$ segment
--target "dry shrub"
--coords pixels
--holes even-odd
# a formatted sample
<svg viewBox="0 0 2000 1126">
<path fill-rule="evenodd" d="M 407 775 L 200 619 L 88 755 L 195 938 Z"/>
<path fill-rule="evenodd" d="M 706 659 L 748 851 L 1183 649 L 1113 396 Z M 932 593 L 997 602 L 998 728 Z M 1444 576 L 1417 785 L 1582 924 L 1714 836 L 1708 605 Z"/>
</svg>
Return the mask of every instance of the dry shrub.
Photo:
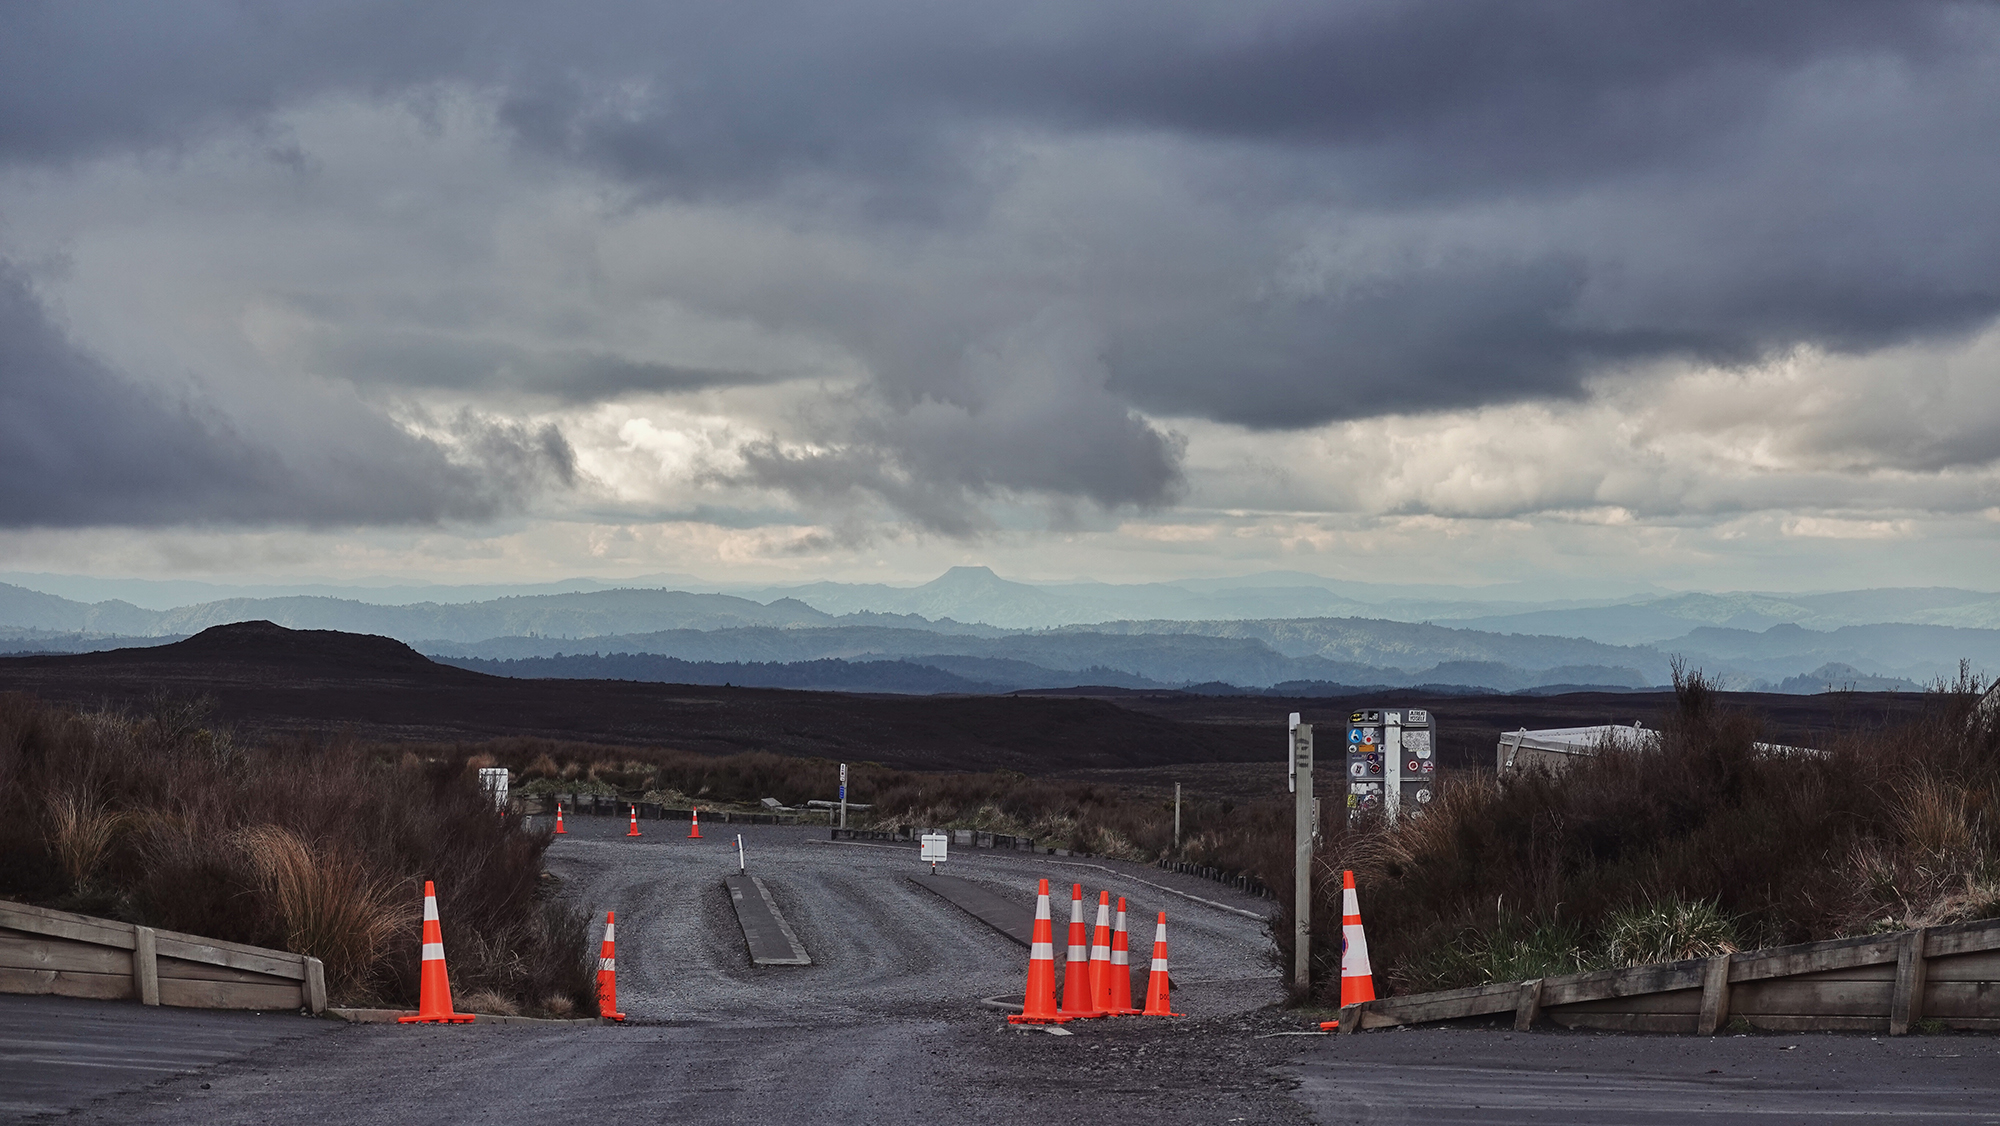
<svg viewBox="0 0 2000 1126">
<path fill-rule="evenodd" d="M 50 847 L 72 889 L 79 890 L 87 884 L 108 855 L 119 831 L 127 819 L 123 814 L 110 810 L 92 794 L 78 789 L 54 795 L 48 802 L 47 818 Z"/>
<path fill-rule="evenodd" d="M 358 861 L 332 848 L 315 848 L 284 827 L 263 824 L 236 831 L 231 842 L 245 854 L 255 874 L 265 909 L 275 915 L 287 950 L 320 958 L 332 984 L 364 989 L 393 939 L 422 917 L 396 882 L 373 875 Z"/>
<path fill-rule="evenodd" d="M 1964 854 L 1973 847 L 1977 834 L 1971 807 L 1971 796 L 1963 786 L 1953 785 L 1924 771 L 1897 787 L 1890 809 L 1893 824 L 1907 845 L 1923 854 L 1940 858 Z"/>
<path fill-rule="evenodd" d="M 520 1008 L 508 997 L 489 989 L 470 991 L 462 997 L 455 997 L 453 1008 L 459 1011 L 491 1015 L 521 1016 Z"/>
</svg>

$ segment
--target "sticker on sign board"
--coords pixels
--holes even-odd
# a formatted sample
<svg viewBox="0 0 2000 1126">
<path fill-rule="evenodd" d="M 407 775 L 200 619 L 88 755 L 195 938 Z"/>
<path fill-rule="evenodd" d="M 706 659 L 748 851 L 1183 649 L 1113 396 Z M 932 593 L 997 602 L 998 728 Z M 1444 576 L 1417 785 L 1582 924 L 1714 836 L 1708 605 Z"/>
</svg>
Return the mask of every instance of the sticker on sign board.
<svg viewBox="0 0 2000 1126">
<path fill-rule="evenodd" d="M 1405 715 L 1405 725 L 1423 725 L 1428 724 L 1428 712 L 1423 709 L 1409 709 Z"/>
<path fill-rule="evenodd" d="M 1349 735 L 1350 744 L 1358 744 L 1362 742 L 1362 730 L 1359 728 L 1350 728 Z"/>
<path fill-rule="evenodd" d="M 1374 729 L 1363 729 L 1361 741 L 1363 745 L 1372 745 L 1376 743 L 1376 733 Z"/>
<path fill-rule="evenodd" d="M 1431 791 L 1428 787 L 1417 789 L 1415 796 L 1417 801 L 1421 803 L 1428 803 L 1431 799 Z"/>
<path fill-rule="evenodd" d="M 1428 731 L 1412 731 L 1406 730 L 1403 734 L 1402 742 L 1403 748 L 1416 754 L 1420 757 L 1429 757 L 1432 745 L 1431 736 Z"/>
<path fill-rule="evenodd" d="M 1420 773 L 1429 774 L 1434 772 L 1435 766 L 1435 762 L 1426 760 L 1421 762 L 1420 767 Z"/>
<path fill-rule="evenodd" d="M 1370 809 L 1374 808 L 1379 804 L 1380 800 L 1376 795 L 1370 794 L 1364 796 L 1361 801 L 1361 808 L 1366 809 Z"/>
<path fill-rule="evenodd" d="M 1366 768 L 1365 762 L 1359 761 L 1351 762 L 1349 767 L 1351 777 L 1359 778 L 1364 775 Z"/>
</svg>

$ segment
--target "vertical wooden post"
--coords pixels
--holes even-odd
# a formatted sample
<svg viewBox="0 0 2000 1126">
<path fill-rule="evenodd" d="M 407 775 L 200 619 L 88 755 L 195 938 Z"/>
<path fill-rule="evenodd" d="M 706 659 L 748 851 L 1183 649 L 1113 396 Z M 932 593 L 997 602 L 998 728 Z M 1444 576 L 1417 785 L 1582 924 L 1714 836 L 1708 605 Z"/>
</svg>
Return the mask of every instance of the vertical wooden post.
<svg viewBox="0 0 2000 1126">
<path fill-rule="evenodd" d="M 160 1005 L 156 940 L 154 928 L 142 926 L 134 926 L 133 968 L 134 992 L 142 1005 L 156 1006 Z"/>
<path fill-rule="evenodd" d="M 1898 951 L 1897 965 L 1889 1017 L 1889 1035 L 1903 1036 L 1922 1019 L 1923 1001 L 1927 975 L 1926 944 L 1927 928 L 1916 928 L 1905 933 Z"/>
<path fill-rule="evenodd" d="M 1537 978 L 1522 983 L 1516 1005 L 1514 1027 L 1516 1031 L 1530 1031 L 1535 1021 L 1540 1015 L 1543 979 Z"/>
<path fill-rule="evenodd" d="M 1180 848 L 1182 830 L 1181 805 L 1182 784 L 1176 781 L 1174 795 L 1174 813 L 1173 846 L 1177 854 Z"/>
<path fill-rule="evenodd" d="M 318 1015 L 327 1009 L 327 996 L 323 961 L 315 957 L 307 956 L 304 960 L 305 977 L 303 984 L 303 994 L 304 1006 L 311 1014 Z"/>
<path fill-rule="evenodd" d="M 1361 1006 L 1357 1004 L 1343 1007 L 1339 1010 L 1337 1032 L 1341 1036 L 1352 1035 L 1358 1031 L 1360 1024 Z"/>
<path fill-rule="evenodd" d="M 1731 955 L 1725 954 L 1708 958 L 1705 963 L 1700 1007 L 1696 1031 L 1698 1034 L 1713 1035 L 1729 1020 L 1730 985 L 1729 978 Z"/>
<path fill-rule="evenodd" d="M 1295 790 L 1294 985 L 1302 994 L 1310 989 L 1311 879 L 1313 863 L 1313 741 L 1311 724 L 1299 724 L 1293 731 L 1294 748 Z"/>
</svg>

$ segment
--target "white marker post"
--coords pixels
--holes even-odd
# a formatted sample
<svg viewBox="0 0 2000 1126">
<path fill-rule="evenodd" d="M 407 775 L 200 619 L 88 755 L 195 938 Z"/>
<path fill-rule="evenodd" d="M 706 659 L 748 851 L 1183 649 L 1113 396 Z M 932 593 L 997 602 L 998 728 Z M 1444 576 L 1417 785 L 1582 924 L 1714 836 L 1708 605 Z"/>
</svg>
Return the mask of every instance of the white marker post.
<svg viewBox="0 0 2000 1126">
<path fill-rule="evenodd" d="M 847 813 L 848 768 L 847 763 L 841 763 L 839 767 L 839 828 L 844 829 L 848 828 Z"/>
<path fill-rule="evenodd" d="M 943 833 L 927 833 L 920 838 L 920 861 L 930 861 L 932 874 L 936 874 L 936 864 L 947 861 L 947 847 L 950 835 Z"/>
<path fill-rule="evenodd" d="M 1382 751 L 1385 767 L 1384 798 L 1387 823 L 1393 824 L 1398 821 L 1403 778 L 1402 735 L 1402 724 L 1403 716 L 1402 712 L 1388 711 L 1383 714 L 1384 722 Z"/>
<path fill-rule="evenodd" d="M 736 835 L 736 841 L 739 851 L 739 874 L 743 874 L 747 871 L 745 860 L 744 848 L 742 835 L 740 833 Z"/>
</svg>

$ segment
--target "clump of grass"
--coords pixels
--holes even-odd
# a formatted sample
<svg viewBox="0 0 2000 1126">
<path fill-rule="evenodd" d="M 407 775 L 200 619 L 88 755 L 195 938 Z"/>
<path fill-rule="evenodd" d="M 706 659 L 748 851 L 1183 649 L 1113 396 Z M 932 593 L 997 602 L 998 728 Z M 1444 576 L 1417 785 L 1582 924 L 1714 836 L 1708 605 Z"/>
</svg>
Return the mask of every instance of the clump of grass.
<svg viewBox="0 0 2000 1126">
<path fill-rule="evenodd" d="M 103 863 L 126 819 L 123 814 L 109 809 L 90 792 L 79 788 L 54 794 L 48 801 L 48 836 L 50 847 L 72 891 L 81 891 Z"/>
<path fill-rule="evenodd" d="M 1735 924 L 1714 902 L 1670 897 L 1613 911 L 1603 926 L 1605 961 L 1614 967 L 1708 957 L 1737 951 Z"/>
<path fill-rule="evenodd" d="M 396 882 L 374 875 L 360 861 L 331 848 L 314 848 L 289 829 L 264 823 L 236 831 L 231 842 L 244 852 L 256 877 L 265 910 L 271 912 L 284 932 L 283 948 L 322 959 L 331 981 L 355 985 L 365 982 L 389 944 L 422 916 Z"/>
</svg>

